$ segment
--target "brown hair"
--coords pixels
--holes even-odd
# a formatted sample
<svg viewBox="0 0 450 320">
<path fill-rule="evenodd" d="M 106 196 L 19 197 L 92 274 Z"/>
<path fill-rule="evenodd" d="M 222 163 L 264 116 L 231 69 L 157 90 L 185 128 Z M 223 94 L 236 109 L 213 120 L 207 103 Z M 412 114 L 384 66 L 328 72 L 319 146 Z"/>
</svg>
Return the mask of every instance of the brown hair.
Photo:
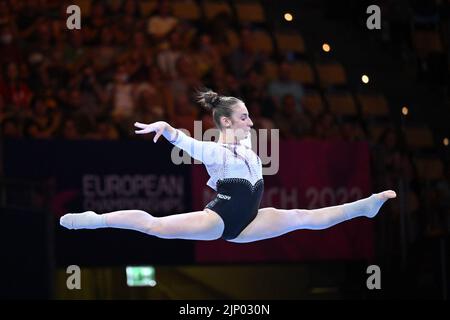
<svg viewBox="0 0 450 320">
<path fill-rule="evenodd" d="M 197 91 L 197 99 L 198 103 L 207 109 L 212 111 L 213 119 L 215 124 L 217 128 L 222 129 L 220 118 L 224 116 L 230 118 L 233 111 L 233 106 L 238 103 L 243 101 L 239 99 L 234 97 L 222 96 L 213 91 L 209 89 L 205 88 Z"/>
</svg>

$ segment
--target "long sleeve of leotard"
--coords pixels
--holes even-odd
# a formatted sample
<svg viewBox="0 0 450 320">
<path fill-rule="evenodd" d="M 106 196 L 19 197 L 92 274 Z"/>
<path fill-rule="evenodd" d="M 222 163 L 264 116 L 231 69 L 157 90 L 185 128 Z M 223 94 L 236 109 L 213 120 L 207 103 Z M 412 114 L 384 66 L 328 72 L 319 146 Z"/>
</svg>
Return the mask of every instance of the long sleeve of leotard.
<svg viewBox="0 0 450 320">
<path fill-rule="evenodd" d="M 177 133 L 175 138 L 171 143 L 181 149 L 188 153 L 191 157 L 202 162 L 206 165 L 217 164 L 223 161 L 225 150 L 216 143 L 207 141 L 200 141 L 188 136 L 180 130 L 176 128 Z"/>
</svg>

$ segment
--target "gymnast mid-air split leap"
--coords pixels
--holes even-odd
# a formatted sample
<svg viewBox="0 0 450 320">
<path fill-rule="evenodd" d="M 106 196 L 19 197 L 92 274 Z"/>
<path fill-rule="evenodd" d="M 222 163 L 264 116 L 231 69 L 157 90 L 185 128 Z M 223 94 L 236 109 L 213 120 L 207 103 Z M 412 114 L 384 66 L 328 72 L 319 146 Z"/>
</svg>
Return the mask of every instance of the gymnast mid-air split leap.
<svg viewBox="0 0 450 320">
<path fill-rule="evenodd" d="M 253 124 L 245 104 L 240 100 L 234 97 L 221 96 L 210 90 L 199 92 L 199 103 L 212 111 L 214 121 L 221 134 L 217 142 L 201 141 L 192 138 L 165 122 L 160 121 L 149 124 L 135 123 L 137 135 L 155 132 L 154 143 L 162 135 L 171 143 L 186 152 L 192 157 L 203 162 L 210 176 L 207 184 L 217 192 L 215 199 L 206 205 L 203 211 L 176 214 L 162 217 L 155 217 L 143 210 L 123 210 L 100 214 L 90 211 L 65 215 L 60 218 L 60 224 L 69 229 L 82 229 L 115 228 L 134 230 L 164 239 L 213 240 L 221 238 L 231 242 L 246 243 L 280 236 L 292 231 L 304 229 L 321 230 L 356 217 L 364 216 L 371 218 L 377 214 L 386 200 L 396 197 L 396 193 L 390 189 L 360 200 L 340 205 L 315 209 L 295 209 L 259 208 L 262 197 L 264 186 L 261 161 L 257 154 L 251 149 L 250 130 Z"/>
</svg>

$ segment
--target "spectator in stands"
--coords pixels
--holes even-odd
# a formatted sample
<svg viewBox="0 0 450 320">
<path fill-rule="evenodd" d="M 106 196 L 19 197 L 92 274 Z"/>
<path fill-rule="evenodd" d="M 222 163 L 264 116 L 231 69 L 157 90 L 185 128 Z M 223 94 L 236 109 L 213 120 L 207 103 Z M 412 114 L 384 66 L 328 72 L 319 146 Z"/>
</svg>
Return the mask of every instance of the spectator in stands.
<svg viewBox="0 0 450 320">
<path fill-rule="evenodd" d="M 203 112 L 201 115 L 200 120 L 201 120 L 203 132 L 209 129 L 214 129 L 216 128 L 212 115 L 209 113 Z"/>
<path fill-rule="evenodd" d="M 78 140 L 82 138 L 82 136 L 78 128 L 78 126 L 77 122 L 73 119 L 68 118 L 63 121 L 62 120 L 62 124 L 59 129 L 61 137 L 66 140 Z"/>
<path fill-rule="evenodd" d="M 416 28 L 421 29 L 434 29 L 437 27 L 440 18 L 438 8 L 437 1 L 417 0 L 412 0 L 411 3 L 412 10 L 413 22 Z"/>
<path fill-rule="evenodd" d="M 119 0 L 121 1 L 108 1 L 107 0 L 105 9 L 107 17 L 112 17 L 120 19 L 123 15 L 124 14 L 123 5 L 123 1 Z"/>
<path fill-rule="evenodd" d="M 61 124 L 61 112 L 57 109 L 52 100 L 45 100 L 38 98 L 34 105 L 32 117 L 25 123 L 24 130 L 26 136 L 28 137 L 40 139 L 50 139 L 54 137 L 57 131 Z"/>
<path fill-rule="evenodd" d="M 119 131 L 115 126 L 112 120 L 113 119 L 104 118 L 100 118 L 96 121 L 97 126 L 94 131 L 86 136 L 86 138 L 97 140 L 116 140 L 120 138 Z"/>
<path fill-rule="evenodd" d="M 354 122 L 346 121 L 342 124 L 341 129 L 341 133 L 344 140 L 349 141 L 362 141 L 366 140 L 366 136 L 361 126 L 358 122 Z"/>
<path fill-rule="evenodd" d="M 4 97 L 6 104 L 12 104 L 16 106 L 21 109 L 25 109 L 29 108 L 33 95 L 31 91 L 26 82 L 27 79 L 21 79 L 19 76 L 18 64 L 14 63 L 9 63 L 6 68 L 6 72 L 7 76 L 4 82 L 0 80 L 0 94 Z"/>
<path fill-rule="evenodd" d="M 134 50 L 139 51 L 145 51 L 143 52 L 149 51 L 150 48 L 151 50 L 150 45 L 148 39 L 145 33 L 141 31 L 137 31 L 139 32 L 134 33 L 132 39 L 132 46 Z"/>
<path fill-rule="evenodd" d="M 152 98 L 154 102 L 153 101 L 153 105 L 157 106 L 161 106 L 164 110 L 164 112 L 168 119 L 172 119 L 174 115 L 173 108 L 173 97 L 176 97 L 172 93 L 170 86 L 170 83 L 168 84 L 165 83 L 161 70 L 157 66 L 153 65 L 149 67 L 149 85 L 153 88 L 156 93 Z"/>
<path fill-rule="evenodd" d="M 414 170 L 412 162 L 409 156 L 404 149 L 397 132 L 392 128 L 387 128 L 380 137 L 374 153 L 376 166 L 375 168 L 375 175 L 378 181 L 378 185 L 393 186 L 397 186 L 401 178 L 405 184 L 406 183 L 411 186 L 416 179 L 416 174 Z"/>
<path fill-rule="evenodd" d="M 147 29 L 148 34 L 152 36 L 156 42 L 159 42 L 169 35 L 170 32 L 174 30 L 178 23 L 178 19 L 171 14 L 169 1 L 165 0 L 159 0 L 156 14 L 152 15 L 148 20 Z"/>
<path fill-rule="evenodd" d="M 13 116 L 12 110 L 6 105 L 4 97 L 0 94 L 0 125 L 1 125 L 3 121 L 12 116 Z"/>
<path fill-rule="evenodd" d="M 166 79 L 175 79 L 177 76 L 177 62 L 182 54 L 181 47 L 181 35 L 177 32 L 173 32 L 169 37 L 169 42 L 166 42 L 160 46 L 160 50 L 157 56 L 156 61 L 159 68 L 163 73 Z"/>
<path fill-rule="evenodd" d="M 233 19 L 228 12 L 223 11 L 218 14 L 213 19 L 209 20 L 205 29 L 210 33 L 211 38 L 215 45 L 218 49 L 218 53 L 224 58 L 230 54 L 233 50 L 233 45 L 230 40 L 229 36 L 230 32 L 234 33 L 233 29 L 234 25 Z"/>
<path fill-rule="evenodd" d="M 119 64 L 117 68 L 116 73 L 114 77 L 114 83 L 110 85 L 109 91 L 111 95 L 113 109 L 111 114 L 116 122 L 120 122 L 132 116 L 134 111 L 134 102 L 132 94 L 133 85 L 129 83 L 129 73 L 124 64 Z"/>
<path fill-rule="evenodd" d="M 156 121 L 170 118 L 169 117 L 170 113 L 167 109 L 163 98 L 164 92 L 157 90 L 152 84 L 148 83 L 141 83 L 136 86 L 134 90 L 135 104 L 136 105 L 134 115 L 135 118 L 141 118 L 141 117 L 147 121 Z"/>
<path fill-rule="evenodd" d="M 72 88 L 67 92 L 61 91 L 58 93 L 59 95 L 61 106 L 61 111 L 63 109 L 64 117 L 74 120 L 77 124 L 77 128 L 83 135 L 91 131 L 95 126 L 95 122 L 94 115 L 90 114 L 88 110 L 83 110 L 82 99 L 82 95 L 81 91 L 77 88 Z"/>
<path fill-rule="evenodd" d="M 133 33 L 144 29 L 144 21 L 140 17 L 140 12 L 137 0 L 125 0 L 123 3 L 123 11 L 124 13 L 118 20 L 123 29 Z"/>
<path fill-rule="evenodd" d="M 11 21 L 3 26 L 0 23 L 0 65 L 4 65 L 8 63 L 20 63 L 23 59 L 21 51 L 19 45 L 18 31 L 13 26 L 13 22 Z"/>
<path fill-rule="evenodd" d="M 261 106 L 258 101 L 252 101 L 248 106 L 249 113 L 251 117 L 254 124 L 254 129 L 256 130 L 261 129 L 265 129 L 269 130 L 274 129 L 278 129 L 273 121 L 269 118 L 265 117 L 262 115 Z"/>
<path fill-rule="evenodd" d="M 103 91 L 103 88 L 97 79 L 96 73 L 94 71 L 91 67 L 87 67 L 80 71 L 81 75 L 80 74 L 81 79 L 79 84 L 80 92 L 80 106 L 79 110 L 90 118 L 92 122 L 95 122 L 94 118 L 106 112 L 106 104 L 108 99 L 108 95 Z"/>
<path fill-rule="evenodd" d="M 99 1 L 95 1 L 92 5 L 91 12 L 89 17 L 87 17 L 87 24 L 91 26 L 94 30 L 100 30 L 108 24 L 109 20 L 106 16 L 105 13 L 105 5 L 103 2 Z"/>
<path fill-rule="evenodd" d="M 20 122 L 18 119 L 14 118 L 7 118 L 9 119 L 5 119 L 1 125 L 1 128 L 3 137 L 8 138 L 18 139 L 23 137 L 23 134 L 21 129 Z"/>
<path fill-rule="evenodd" d="M 126 0 L 124 1 L 123 2 L 123 10 L 125 14 L 133 17 L 137 19 L 139 19 L 141 16 L 141 12 L 139 6 L 139 2 L 141 1 L 133 0 Z"/>
<path fill-rule="evenodd" d="M 115 44 L 114 33 L 112 27 L 108 26 L 102 28 L 100 34 L 99 44 L 95 49 L 95 53 L 96 59 L 93 59 L 92 66 L 97 72 L 101 72 L 112 65 L 119 52 L 119 48 Z"/>
<path fill-rule="evenodd" d="M 74 73 L 83 65 L 89 60 L 88 51 L 85 46 L 83 33 L 75 31 L 76 32 L 70 33 L 69 40 L 69 46 L 66 47 L 64 60 L 65 60 L 70 71 Z"/>
<path fill-rule="evenodd" d="M 197 119 L 199 111 L 197 107 L 191 102 L 188 95 L 183 94 L 175 98 L 175 111 L 176 115 L 175 122 L 176 127 L 181 128 L 187 129 L 191 134 L 192 137 L 194 133 L 194 123 Z"/>
<path fill-rule="evenodd" d="M 131 35 L 126 29 L 122 28 L 119 21 L 112 21 L 110 25 L 113 31 L 113 35 L 115 43 L 118 46 L 122 49 L 128 47 L 130 43 Z"/>
<path fill-rule="evenodd" d="M 263 62 L 264 62 L 262 56 L 254 49 L 253 42 L 252 33 L 250 29 L 244 28 L 241 32 L 240 45 L 230 54 L 228 58 L 230 67 L 232 73 L 236 78 L 241 79 L 251 70 L 257 69 L 255 70 L 261 69 Z"/>
<path fill-rule="evenodd" d="M 241 90 L 246 100 L 251 101 L 258 101 L 261 107 L 261 116 L 268 118 L 273 118 L 276 108 L 273 100 L 267 92 L 267 84 L 263 76 L 255 70 L 251 70 L 247 75 L 244 81 L 242 81 Z"/>
<path fill-rule="evenodd" d="M 224 65 L 222 64 L 218 64 L 213 66 L 212 67 L 209 74 L 203 79 L 206 83 L 211 83 L 213 87 L 217 88 L 217 91 L 222 92 L 226 90 L 226 84 L 225 86 L 227 73 Z"/>
<path fill-rule="evenodd" d="M 297 111 L 294 97 L 288 94 L 283 97 L 282 102 L 281 108 L 276 111 L 275 116 L 275 121 L 276 125 L 280 130 L 280 134 L 281 138 L 288 139 L 297 139 L 305 137 L 310 136 L 311 132 L 312 125 L 311 121 L 308 116 L 302 113 Z"/>
<path fill-rule="evenodd" d="M 341 134 L 335 117 L 332 113 L 328 112 L 323 112 L 317 119 L 314 125 L 313 134 L 315 138 L 328 140 L 329 139 L 342 139 Z"/>
<path fill-rule="evenodd" d="M 293 96 L 295 101 L 296 110 L 300 112 L 302 111 L 301 100 L 304 94 L 304 90 L 300 83 L 292 80 L 291 73 L 291 68 L 288 62 L 283 62 L 279 65 L 278 74 L 278 79 L 274 80 L 269 84 L 268 89 L 270 96 L 272 96 L 277 106 L 280 107 L 283 97 L 288 94 Z"/>
<path fill-rule="evenodd" d="M 195 89 L 201 87 L 202 83 L 193 65 L 192 60 L 187 57 L 183 55 L 178 58 L 176 65 L 177 69 L 177 73 L 175 78 L 171 80 L 169 84 L 172 92 L 173 97 L 183 94 L 189 94 L 195 91 Z"/>
<path fill-rule="evenodd" d="M 198 37 L 195 43 L 196 48 L 192 48 L 193 53 L 193 57 L 194 63 L 198 73 L 202 77 L 209 73 L 214 65 L 221 64 L 221 57 L 218 49 L 216 45 L 212 41 L 211 36 L 207 34 L 203 34 Z"/>
</svg>

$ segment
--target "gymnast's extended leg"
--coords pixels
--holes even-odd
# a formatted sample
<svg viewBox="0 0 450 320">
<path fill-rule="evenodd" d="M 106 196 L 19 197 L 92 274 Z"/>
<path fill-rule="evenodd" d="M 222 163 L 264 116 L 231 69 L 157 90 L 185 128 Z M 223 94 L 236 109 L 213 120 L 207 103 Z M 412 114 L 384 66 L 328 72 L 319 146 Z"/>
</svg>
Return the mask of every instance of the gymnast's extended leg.
<svg viewBox="0 0 450 320">
<path fill-rule="evenodd" d="M 116 228 L 133 230 L 166 239 L 206 240 L 212 240 L 220 238 L 224 229 L 224 225 L 223 221 L 218 214 L 208 209 L 202 211 L 192 212 L 161 217 L 155 217 L 142 210 L 124 210 L 101 214 L 97 214 L 92 211 L 74 214 L 67 214 L 61 217 L 60 224 L 69 229 L 86 229 L 109 228 Z"/>
<path fill-rule="evenodd" d="M 287 210 L 272 208 L 263 208 L 259 210 L 257 216 L 241 233 L 238 237 L 228 241 L 242 243 L 251 242 L 276 237 L 295 230 L 304 229 L 309 229 L 314 230 L 325 229 L 342 222 L 359 216 L 374 217 L 378 212 L 381 207 L 388 199 L 397 197 L 393 190 L 388 190 L 357 201 L 336 206 L 322 208 L 309 210 L 305 209 L 293 209 Z"/>
</svg>

